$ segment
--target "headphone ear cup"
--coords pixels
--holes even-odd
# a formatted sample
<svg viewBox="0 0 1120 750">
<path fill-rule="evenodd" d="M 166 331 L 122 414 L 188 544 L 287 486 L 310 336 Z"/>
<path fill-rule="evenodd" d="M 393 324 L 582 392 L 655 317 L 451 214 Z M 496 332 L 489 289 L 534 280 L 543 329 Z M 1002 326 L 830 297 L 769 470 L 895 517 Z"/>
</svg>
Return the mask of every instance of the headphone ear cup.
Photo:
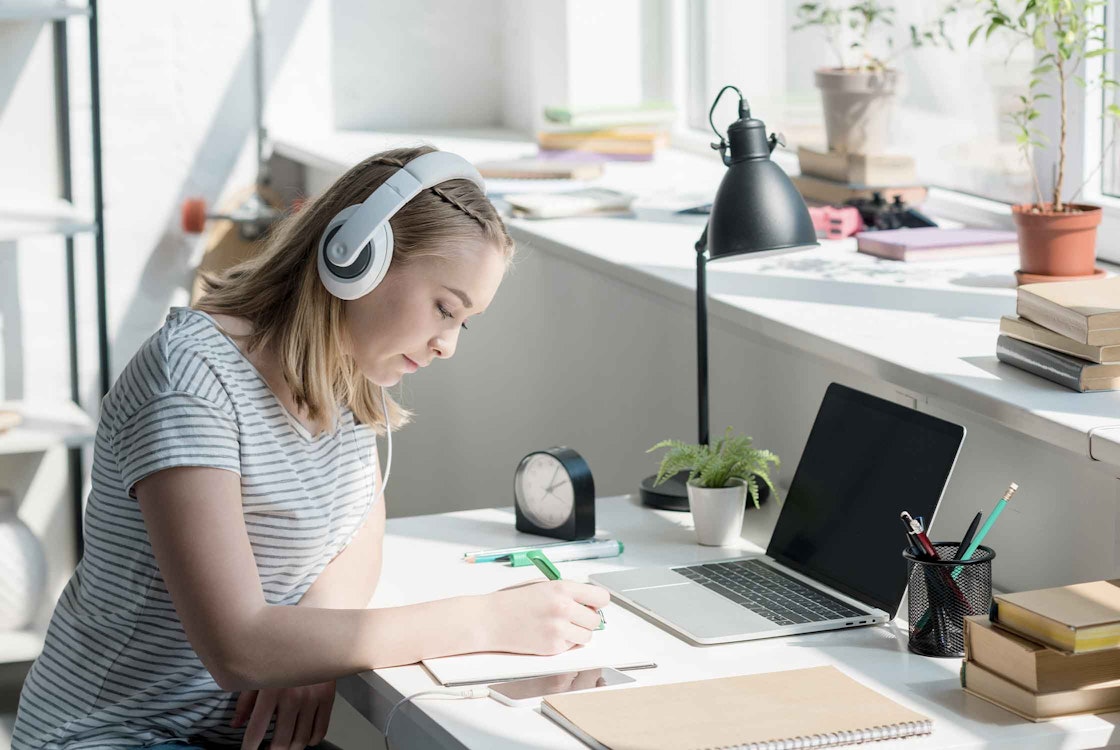
<svg viewBox="0 0 1120 750">
<path fill-rule="evenodd" d="M 375 231 L 369 243 L 364 246 L 352 263 L 346 266 L 336 265 L 327 258 L 326 247 L 345 222 L 360 207 L 355 205 L 342 210 L 330 222 L 319 240 L 317 263 L 320 279 L 331 294 L 342 299 L 353 300 L 363 296 L 374 289 L 386 275 L 393 251 L 393 236 L 390 224 L 387 220 Z"/>
</svg>

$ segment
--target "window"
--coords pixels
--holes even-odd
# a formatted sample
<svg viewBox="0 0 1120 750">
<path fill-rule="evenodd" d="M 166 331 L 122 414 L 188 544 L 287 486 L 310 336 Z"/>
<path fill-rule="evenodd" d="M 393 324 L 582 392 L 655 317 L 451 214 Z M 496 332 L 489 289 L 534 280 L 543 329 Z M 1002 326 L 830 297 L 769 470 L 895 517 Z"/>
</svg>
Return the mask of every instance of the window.
<svg viewBox="0 0 1120 750">
<path fill-rule="evenodd" d="M 920 180 L 931 185 L 1012 203 L 1030 200 L 1033 192 L 1031 175 L 1017 147 L 1014 129 L 1007 116 L 1018 107 L 1018 96 L 1025 91 L 1033 64 L 1033 50 L 1026 44 L 1012 49 L 1008 40 L 994 36 L 986 43 L 966 44 L 974 17 L 949 18 L 946 27 L 955 49 L 933 48 L 900 50 L 892 60 L 904 77 L 904 92 L 898 97 L 894 121 L 892 150 L 909 152 L 915 157 Z M 822 32 L 815 28 L 792 31 L 801 0 L 684 0 L 687 11 L 678 15 L 688 26 L 688 73 L 684 76 L 686 121 L 691 128 L 708 131 L 708 108 L 722 85 L 736 84 L 750 101 L 753 114 L 786 136 L 787 146 L 825 144 L 820 97 L 813 80 L 814 69 L 839 65 Z M 896 46 L 908 38 L 908 25 L 928 23 L 940 3 L 895 2 Z M 734 115 L 733 105 L 721 103 L 716 125 L 725 126 Z"/>
<path fill-rule="evenodd" d="M 1099 128 L 1087 129 L 1087 138 L 1095 138 L 1099 140 L 1099 145 L 1096 150 L 1087 150 L 1085 163 L 1091 171 L 1100 163 L 1099 193 L 1103 196 L 1120 199 L 1120 161 L 1117 150 L 1116 141 L 1120 134 L 1120 123 L 1102 118 L 1099 123 Z M 1120 36 L 1120 9 L 1120 3 L 1113 0 L 1108 10 L 1108 46 L 1115 48 Z M 1120 51 L 1114 51 L 1103 63 L 1103 71 L 1114 80 L 1120 72 Z M 1120 89 L 1114 88 L 1094 94 L 1099 98 L 1102 107 L 1111 104 L 1120 105 Z M 1090 118 L 1101 113 L 1091 108 Z"/>
</svg>

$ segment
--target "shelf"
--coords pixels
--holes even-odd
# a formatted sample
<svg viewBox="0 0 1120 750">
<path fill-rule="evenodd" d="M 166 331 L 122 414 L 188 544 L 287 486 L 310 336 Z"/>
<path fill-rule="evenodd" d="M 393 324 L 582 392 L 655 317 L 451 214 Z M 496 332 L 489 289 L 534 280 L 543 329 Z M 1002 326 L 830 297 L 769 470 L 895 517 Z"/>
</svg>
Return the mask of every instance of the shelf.
<svg viewBox="0 0 1120 750">
<path fill-rule="evenodd" d="M 45 636 L 40 632 L 25 630 L 23 631 L 0 632 L 0 664 L 9 664 L 29 662 L 37 658 L 43 648 Z"/>
<path fill-rule="evenodd" d="M 0 435 L 0 454 L 8 454 L 41 452 L 58 446 L 75 447 L 92 441 L 96 433 L 96 426 L 92 419 L 74 403 L 69 401 L 51 402 L 0 401 L 0 411 L 15 411 L 23 417 L 23 422 Z"/>
<path fill-rule="evenodd" d="M 48 235 L 56 235 L 71 236 L 76 234 L 95 231 L 96 224 L 67 201 L 60 200 L 33 204 L 16 204 L 6 203 L 0 204 L 0 242 L 17 240 L 26 237 Z"/>
<path fill-rule="evenodd" d="M 38 21 L 61 20 L 72 17 L 89 15 L 89 8 L 76 6 L 63 3 L 35 3 L 24 0 L 13 2 L 0 3 L 0 22 Z"/>
</svg>

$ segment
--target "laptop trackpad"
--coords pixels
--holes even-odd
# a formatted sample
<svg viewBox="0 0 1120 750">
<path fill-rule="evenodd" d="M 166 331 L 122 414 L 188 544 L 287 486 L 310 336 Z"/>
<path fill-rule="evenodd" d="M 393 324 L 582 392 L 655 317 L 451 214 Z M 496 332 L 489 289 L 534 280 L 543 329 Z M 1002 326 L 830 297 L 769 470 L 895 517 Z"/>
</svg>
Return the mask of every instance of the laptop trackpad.
<svg viewBox="0 0 1120 750">
<path fill-rule="evenodd" d="M 626 591 L 624 595 L 641 607 L 674 624 L 699 638 L 713 638 L 776 629 L 778 625 L 755 613 L 695 583 L 689 583 L 684 585 L 666 586 Z"/>
</svg>

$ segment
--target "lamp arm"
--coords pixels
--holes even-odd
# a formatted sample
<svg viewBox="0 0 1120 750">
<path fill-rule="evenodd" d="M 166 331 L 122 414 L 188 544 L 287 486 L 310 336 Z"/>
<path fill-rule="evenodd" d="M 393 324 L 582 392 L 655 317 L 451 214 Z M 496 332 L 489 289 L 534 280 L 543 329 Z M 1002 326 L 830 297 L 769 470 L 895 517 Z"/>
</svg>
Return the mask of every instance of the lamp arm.
<svg viewBox="0 0 1120 750">
<path fill-rule="evenodd" d="M 698 444 L 707 445 L 709 441 L 708 367 L 708 339 L 706 293 L 706 272 L 708 237 L 708 226 L 707 223 L 695 247 L 697 256 L 696 277 L 697 303 L 696 312 L 697 334 L 698 411 Z"/>
</svg>

